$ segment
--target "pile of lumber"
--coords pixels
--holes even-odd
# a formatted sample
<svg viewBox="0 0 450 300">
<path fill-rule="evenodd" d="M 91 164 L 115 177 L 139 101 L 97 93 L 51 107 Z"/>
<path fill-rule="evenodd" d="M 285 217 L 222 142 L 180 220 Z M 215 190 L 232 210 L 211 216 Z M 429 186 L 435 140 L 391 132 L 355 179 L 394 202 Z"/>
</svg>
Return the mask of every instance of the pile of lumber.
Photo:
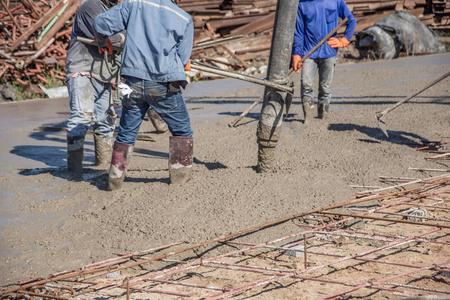
<svg viewBox="0 0 450 300">
<path fill-rule="evenodd" d="M 40 83 L 47 83 L 50 78 L 63 80 L 66 55 L 70 41 L 70 34 L 74 15 L 82 0 L 1 0 L 0 20 L 0 80 L 7 83 L 16 82 L 25 87 Z M 192 16 L 195 28 L 192 58 L 228 70 L 243 71 L 265 66 L 269 57 L 277 0 L 175 0 L 177 4 Z M 450 0 L 346 0 L 347 4 L 357 19 L 358 25 L 355 32 L 361 31 L 387 15 L 394 14 L 396 10 L 405 10 L 417 17 L 434 30 L 450 30 Z M 337 33 L 343 35 L 344 28 Z"/>
<path fill-rule="evenodd" d="M 448 0 L 431 0 L 431 11 L 434 17 L 432 22 L 427 24 L 433 29 L 436 30 L 445 30 L 449 31 L 450 27 L 450 1 Z"/>
</svg>

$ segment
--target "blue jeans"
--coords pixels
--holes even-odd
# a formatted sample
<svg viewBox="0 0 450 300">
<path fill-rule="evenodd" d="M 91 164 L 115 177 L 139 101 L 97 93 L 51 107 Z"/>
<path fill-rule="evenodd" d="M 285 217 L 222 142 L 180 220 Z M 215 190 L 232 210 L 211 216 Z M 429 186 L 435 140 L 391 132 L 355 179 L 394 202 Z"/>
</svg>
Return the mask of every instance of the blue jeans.
<svg viewBox="0 0 450 300">
<path fill-rule="evenodd" d="M 185 136 L 189 137 L 193 135 L 193 131 L 191 127 L 190 119 L 186 104 L 182 95 L 181 90 L 176 91 L 169 91 L 169 83 L 161 83 L 152 81 L 148 81 L 132 77 L 127 77 L 125 83 L 130 86 L 133 91 L 130 95 L 124 96 L 122 101 L 123 107 L 120 123 L 119 132 L 116 141 L 130 145 L 134 145 L 142 122 L 147 111 L 150 107 L 158 113 L 167 124 L 170 132 L 174 136 Z"/>
<path fill-rule="evenodd" d="M 115 117 L 108 112 L 110 105 L 111 87 L 111 83 L 104 83 L 95 79 L 89 75 L 82 75 L 80 74 L 76 77 L 70 78 L 67 84 L 69 95 L 69 101 L 71 113 L 67 125 L 67 137 L 74 137 L 79 136 L 84 137 L 89 126 L 93 123 L 93 130 L 103 138 L 112 138 L 115 127 Z"/>
<path fill-rule="evenodd" d="M 332 57 L 328 58 L 319 58 L 311 59 L 309 58 L 304 61 L 301 70 L 301 98 L 303 103 L 308 102 L 313 102 L 313 86 L 315 77 L 318 70 L 319 76 L 318 103 L 322 104 L 330 104 L 331 96 L 331 84 L 333 76 L 336 59 L 336 57 Z"/>
</svg>

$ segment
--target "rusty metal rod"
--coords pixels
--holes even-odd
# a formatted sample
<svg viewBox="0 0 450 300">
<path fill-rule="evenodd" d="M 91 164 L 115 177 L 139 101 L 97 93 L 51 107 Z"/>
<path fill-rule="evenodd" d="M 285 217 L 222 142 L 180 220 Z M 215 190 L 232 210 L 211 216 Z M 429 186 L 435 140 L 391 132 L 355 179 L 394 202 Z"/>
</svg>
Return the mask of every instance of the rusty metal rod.
<svg viewBox="0 0 450 300">
<path fill-rule="evenodd" d="M 6 4 L 2 1 L 1 2 L 1 3 L 5 10 L 7 12 L 15 26 L 17 27 L 21 34 L 23 34 L 23 30 L 21 26 L 17 23 L 17 21 L 14 17 L 11 12 L 8 8 Z"/>
<path fill-rule="evenodd" d="M 225 47 L 223 44 L 233 41 L 236 41 L 244 39 L 248 37 L 247 35 L 236 35 L 238 36 L 233 36 L 225 38 L 215 40 L 201 43 L 194 45 L 193 44 L 192 51 L 194 51 L 210 47 L 221 46 L 221 47 Z"/>
<path fill-rule="evenodd" d="M 398 287 L 403 287 L 411 289 L 415 289 L 425 291 L 438 293 L 445 294 L 450 294 L 450 292 L 448 289 L 447 291 L 443 290 L 432 289 L 428 288 L 424 288 L 416 286 L 408 285 L 404 284 L 392 283 L 385 282 L 384 285 L 390 285 Z"/>
<path fill-rule="evenodd" d="M 424 270 L 428 270 L 434 266 L 427 266 L 421 268 L 417 270 L 414 270 L 400 274 L 395 275 L 385 278 L 371 282 L 367 282 L 359 285 L 359 286 L 348 289 L 343 291 L 318 298 L 319 299 L 332 299 L 337 297 L 348 293 L 362 288 L 370 286 L 374 284 L 381 284 L 385 282 L 386 281 L 405 276 L 413 274 Z M 446 261 L 433 265 L 437 265 L 441 266 L 450 263 L 450 259 Z"/>
<path fill-rule="evenodd" d="M 372 232 L 368 232 L 364 231 L 356 230 L 343 229 L 339 228 L 329 233 L 334 233 L 338 231 L 342 231 L 353 235 L 354 234 L 358 234 L 369 235 L 370 237 L 360 236 L 357 238 L 371 239 L 375 239 L 372 237 L 377 236 L 387 238 L 385 241 L 392 241 L 392 239 L 404 238 L 404 236 L 397 236 L 391 235 Z M 433 240 L 423 239 L 419 239 L 421 240 L 416 240 L 425 243 L 434 243 L 438 244 L 449 245 L 450 247 L 450 242 L 444 242 Z M 320 227 L 312 225 L 304 224 L 300 224 L 296 223 L 295 225 L 301 227 L 315 228 L 319 228 Z M 315 233 L 320 233 L 319 231 L 315 231 Z"/>
<path fill-rule="evenodd" d="M 412 221 L 397 219 L 393 219 L 378 217 L 374 217 L 365 215 L 351 214 L 336 212 L 321 212 L 322 214 L 329 215 L 334 215 L 350 217 L 375 220 L 390 222 L 398 223 L 402 223 L 415 225 L 428 226 L 433 227 L 450 228 L 450 225 L 447 225 L 435 223 L 420 222 Z"/>
<path fill-rule="evenodd" d="M 154 290 L 143 288 L 134 287 L 130 287 L 130 289 L 141 291 L 143 291 L 153 293 L 163 294 L 175 296 L 182 297 L 193 297 L 196 295 L 180 293 L 169 291 L 158 290 Z"/>
<path fill-rule="evenodd" d="M 256 266 L 246 265 L 245 266 L 227 263 L 223 263 L 224 266 L 218 266 L 212 265 L 211 267 L 217 268 L 228 269 L 246 272 L 260 273 L 265 275 L 278 276 L 288 273 L 296 273 L 290 270 L 280 270 L 268 268 L 264 268 Z M 338 284 L 339 285 L 355 287 L 358 285 L 346 282 L 316 278 L 312 277 L 308 277 L 295 274 L 292 278 L 300 279 L 307 281 L 314 281 L 324 283 Z M 366 288 L 368 288 L 393 292 L 399 293 L 399 290 L 394 288 L 388 288 L 380 286 L 371 286 Z M 412 296 L 416 296 L 419 295 L 414 293 L 403 292 L 405 295 Z M 280 272 L 278 273 L 271 273 L 266 271 L 271 270 L 274 272 Z M 230 267 L 234 265 L 237 267 Z M 251 268 L 253 270 L 247 270 Z"/>
<path fill-rule="evenodd" d="M 415 206 L 420 207 L 424 207 L 436 209 L 446 210 L 450 210 L 450 207 L 446 207 L 431 205 L 422 204 L 418 203 L 406 203 L 403 205 Z"/>
<path fill-rule="evenodd" d="M 407 169 L 411 170 L 424 171 L 441 172 L 450 172 L 450 169 L 436 169 L 420 168 L 414 168 L 410 167 Z"/>
<path fill-rule="evenodd" d="M 79 41 L 85 44 L 91 45 L 93 46 L 97 46 L 98 48 L 98 42 L 92 39 L 87 38 L 78 36 L 77 39 Z M 123 50 L 123 48 L 122 47 L 113 45 L 113 50 L 117 52 L 122 52 Z"/>
<path fill-rule="evenodd" d="M 405 217 L 418 218 L 428 220 L 432 220 L 440 222 L 450 222 L 450 219 L 443 218 L 439 218 L 422 216 L 418 216 L 412 215 L 405 213 L 388 212 L 380 211 L 378 211 L 373 213 L 376 213 L 381 214 L 398 216 Z M 360 209 L 352 208 L 352 210 L 357 211 L 367 211 L 364 209 Z M 416 204 L 409 204 L 412 206 L 419 206 Z M 449 209 L 450 211 L 450 207 L 448 208 L 440 208 L 443 209 Z M 411 207 L 409 210 L 411 212 L 413 211 Z M 437 208 L 433 206 L 432 206 L 430 207 Z"/>
<path fill-rule="evenodd" d="M 363 191 L 359 193 L 357 193 L 352 198 L 356 197 L 360 194 L 368 193 L 372 194 L 387 190 L 406 186 L 411 184 L 420 183 L 431 182 L 434 180 L 436 181 L 441 180 L 444 178 L 450 178 L 450 172 L 449 174 L 445 174 L 429 178 L 416 180 L 414 181 L 409 182 L 396 185 L 378 189 L 377 190 L 373 190 Z M 443 184 L 446 182 L 444 181 L 441 183 Z M 434 183 L 429 183 L 432 184 Z"/>
<path fill-rule="evenodd" d="M 38 278 L 35 280 L 26 282 L 19 287 L 13 288 L 9 290 L 5 291 L 0 291 L 0 296 L 1 296 L 17 292 L 18 290 L 25 289 L 32 287 L 36 285 L 41 285 L 50 282 L 66 280 L 72 278 L 84 276 L 94 274 L 94 276 L 89 277 L 95 277 L 109 272 L 118 270 L 119 267 L 115 265 L 107 265 L 98 268 L 90 269 L 89 268 L 85 269 L 83 268 L 78 270 L 64 271 L 55 274 L 49 275 L 47 279 Z M 179 243 L 175 243 L 167 246 L 172 246 Z M 158 248 L 164 248 L 164 246 Z M 95 266 L 95 264 L 92 265 Z"/>
<path fill-rule="evenodd" d="M 269 87 L 290 93 L 294 93 L 294 88 L 287 85 L 278 84 L 274 82 L 265 79 L 261 79 L 251 76 L 240 74 L 211 67 L 199 64 L 200 63 L 191 62 L 191 69 L 196 69 L 202 71 L 209 72 L 214 74 L 245 81 Z"/>
<path fill-rule="evenodd" d="M 306 270 L 307 267 L 307 241 L 306 234 L 303 235 L 304 251 L 304 266 Z"/>
<path fill-rule="evenodd" d="M 223 289 L 224 288 L 207 285 L 209 286 L 190 283 L 186 283 L 179 281 L 172 281 L 166 280 L 156 279 L 148 278 L 150 279 L 146 279 L 146 281 L 149 281 L 162 283 L 176 285 L 182 286 L 191 287 L 202 289 L 213 290 L 218 290 L 222 291 Z"/>
<path fill-rule="evenodd" d="M 43 299 L 47 299 L 47 298 L 51 299 L 66 300 L 70 299 L 72 297 L 63 297 L 51 295 L 38 293 L 33 292 L 29 291 L 20 290 L 17 292 L 20 296 L 22 294 L 32 296 L 39 297 Z"/>
<path fill-rule="evenodd" d="M 356 257 L 354 260 L 366 262 L 376 263 L 396 266 L 400 267 L 415 268 L 413 269 L 421 268 L 421 266 L 409 264 L 392 262 L 391 261 L 387 261 L 376 259 L 372 259 L 360 257 Z M 322 252 L 318 251 L 308 250 L 310 254 L 333 257 L 341 258 L 345 257 L 345 255 L 333 253 Z M 266 245 L 258 248 L 265 248 L 277 250 L 281 250 L 286 251 L 286 250 L 300 252 L 305 252 L 299 249 L 298 250 L 292 249 L 285 247 L 281 247 Z M 257 244 L 241 242 L 227 242 L 227 244 L 237 245 L 250 246 L 257 246 Z M 434 271 L 448 271 L 444 269 L 435 268 Z M 211 262 L 209 259 L 203 262 Z M 318 233 L 320 232 L 315 232 Z"/>
</svg>

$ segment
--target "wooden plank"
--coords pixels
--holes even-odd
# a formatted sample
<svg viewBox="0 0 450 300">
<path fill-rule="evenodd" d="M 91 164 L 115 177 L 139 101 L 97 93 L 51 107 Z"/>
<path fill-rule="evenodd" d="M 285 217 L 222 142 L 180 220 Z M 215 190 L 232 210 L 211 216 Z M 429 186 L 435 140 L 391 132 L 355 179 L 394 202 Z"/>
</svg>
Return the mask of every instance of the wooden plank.
<svg viewBox="0 0 450 300">
<path fill-rule="evenodd" d="M 51 39 L 56 36 L 56 35 L 61 28 L 65 25 L 66 21 L 72 17 L 73 17 L 76 12 L 82 1 L 83 0 L 74 0 L 71 5 L 69 5 L 63 13 L 54 24 L 52 27 L 41 40 L 37 43 L 36 44 L 36 49 L 39 50 L 44 45 Z"/>
<path fill-rule="evenodd" d="M 31 27 L 16 40 L 11 46 L 9 50 L 11 52 L 12 52 L 23 42 L 31 35 L 42 26 L 42 24 L 52 18 L 55 11 L 59 11 L 59 9 L 68 1 L 66 0 L 65 0 L 56 5 L 52 8 L 40 19 Z"/>
<path fill-rule="evenodd" d="M 273 25 L 275 20 L 275 13 L 273 12 L 266 16 L 259 18 L 255 21 L 251 23 L 241 26 L 236 29 L 230 31 L 231 36 L 232 35 L 246 35 L 254 32 L 262 28 L 264 28 L 270 25 L 274 26 Z"/>
</svg>

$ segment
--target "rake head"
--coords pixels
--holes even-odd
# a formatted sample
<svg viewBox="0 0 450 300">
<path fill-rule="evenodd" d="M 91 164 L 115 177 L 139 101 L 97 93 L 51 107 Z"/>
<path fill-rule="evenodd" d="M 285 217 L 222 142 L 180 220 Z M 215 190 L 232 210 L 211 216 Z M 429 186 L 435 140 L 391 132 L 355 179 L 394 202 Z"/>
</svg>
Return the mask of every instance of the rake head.
<svg viewBox="0 0 450 300">
<path fill-rule="evenodd" d="M 376 117 L 378 126 L 386 136 L 386 137 L 390 137 L 389 136 L 387 132 L 386 123 L 382 120 L 383 114 L 379 113 L 381 112 L 376 112 Z"/>
</svg>

